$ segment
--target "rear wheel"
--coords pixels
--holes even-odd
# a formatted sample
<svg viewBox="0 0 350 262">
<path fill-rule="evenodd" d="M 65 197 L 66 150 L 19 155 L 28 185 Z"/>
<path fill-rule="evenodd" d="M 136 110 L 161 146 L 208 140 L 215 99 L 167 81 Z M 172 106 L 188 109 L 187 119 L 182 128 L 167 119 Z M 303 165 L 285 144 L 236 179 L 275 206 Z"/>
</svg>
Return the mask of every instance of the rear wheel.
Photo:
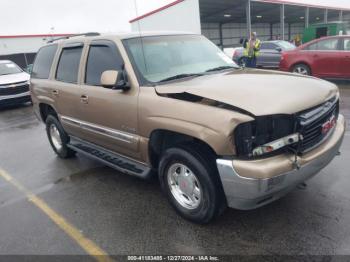
<svg viewBox="0 0 350 262">
<path fill-rule="evenodd" d="M 49 115 L 46 120 L 46 130 L 49 141 L 53 149 L 57 155 L 61 158 L 69 158 L 75 155 L 76 152 L 69 148 L 68 148 L 67 144 L 69 143 L 69 136 L 67 135 L 58 119 L 54 116 L 53 115 Z"/>
<path fill-rule="evenodd" d="M 311 71 L 309 67 L 310 66 L 308 66 L 304 64 L 298 64 L 293 67 L 292 72 L 295 73 L 303 75 L 311 75 Z"/>
<path fill-rule="evenodd" d="M 226 203 L 221 185 L 215 165 L 215 159 L 206 159 L 207 156 L 191 147 L 187 146 L 185 147 L 171 148 L 165 151 L 160 162 L 159 175 L 160 183 L 163 191 L 166 195 L 170 203 L 181 216 L 191 221 L 198 223 L 208 223 L 220 214 L 224 210 Z"/>
</svg>

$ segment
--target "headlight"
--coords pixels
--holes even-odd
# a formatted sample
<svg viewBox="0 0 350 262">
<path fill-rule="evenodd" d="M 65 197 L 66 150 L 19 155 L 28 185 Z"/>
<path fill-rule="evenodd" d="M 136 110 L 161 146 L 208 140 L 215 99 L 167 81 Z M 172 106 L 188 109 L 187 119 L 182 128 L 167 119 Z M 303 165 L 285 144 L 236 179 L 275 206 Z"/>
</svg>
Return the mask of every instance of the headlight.
<svg viewBox="0 0 350 262">
<path fill-rule="evenodd" d="M 238 157 L 248 157 L 259 156 L 274 152 L 287 146 L 296 143 L 302 138 L 296 131 L 296 123 L 294 116 L 286 115 L 275 115 L 273 116 L 269 116 L 257 117 L 254 121 L 243 123 L 237 126 L 234 132 L 234 138 Z"/>
</svg>

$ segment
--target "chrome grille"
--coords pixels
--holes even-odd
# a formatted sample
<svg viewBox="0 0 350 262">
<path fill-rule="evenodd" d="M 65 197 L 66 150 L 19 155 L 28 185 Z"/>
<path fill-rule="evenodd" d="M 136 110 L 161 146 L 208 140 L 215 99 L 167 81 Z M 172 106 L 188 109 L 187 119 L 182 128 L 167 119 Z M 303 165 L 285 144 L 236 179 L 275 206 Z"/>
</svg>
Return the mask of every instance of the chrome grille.
<svg viewBox="0 0 350 262">
<path fill-rule="evenodd" d="M 14 95 L 27 92 L 29 91 L 29 86 L 26 81 L 24 82 L 20 82 L 11 84 L 1 85 L 0 86 L 0 96 Z"/>
<path fill-rule="evenodd" d="M 339 100 L 333 98 L 322 105 L 302 113 L 298 115 L 299 122 L 298 123 L 298 128 L 303 137 L 303 139 L 299 149 L 302 152 L 306 152 L 311 150 L 319 145 L 329 134 L 329 132 L 324 134 L 322 131 L 323 129 L 323 125 L 333 117 L 338 118 L 339 112 Z"/>
</svg>

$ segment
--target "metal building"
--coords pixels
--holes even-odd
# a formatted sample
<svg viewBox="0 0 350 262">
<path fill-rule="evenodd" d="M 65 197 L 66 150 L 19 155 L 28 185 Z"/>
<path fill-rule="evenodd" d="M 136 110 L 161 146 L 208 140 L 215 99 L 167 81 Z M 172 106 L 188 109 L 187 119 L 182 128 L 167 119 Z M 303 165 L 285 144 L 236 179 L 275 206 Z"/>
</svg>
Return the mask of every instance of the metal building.
<svg viewBox="0 0 350 262">
<path fill-rule="evenodd" d="M 309 24 L 322 23 L 327 23 L 335 21 L 350 21 L 350 7 L 346 8 L 339 6 L 335 6 L 333 1 L 329 0 L 327 5 L 315 5 L 303 4 L 289 0 L 179 0 L 130 21 L 133 31 L 165 30 L 188 31 L 198 33 L 202 33 L 218 45 L 224 47 L 233 47 L 239 45 L 240 39 L 248 36 L 251 31 L 257 32 L 259 38 L 263 40 L 274 39 L 281 39 L 288 40 L 293 39 L 296 35 L 300 35 Z"/>
</svg>

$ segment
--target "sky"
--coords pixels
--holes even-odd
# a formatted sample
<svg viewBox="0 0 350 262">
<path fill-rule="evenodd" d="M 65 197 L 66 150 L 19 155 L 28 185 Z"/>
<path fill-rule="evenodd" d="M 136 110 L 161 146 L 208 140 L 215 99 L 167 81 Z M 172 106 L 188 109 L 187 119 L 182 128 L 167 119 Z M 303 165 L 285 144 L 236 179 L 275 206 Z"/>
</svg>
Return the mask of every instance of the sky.
<svg viewBox="0 0 350 262">
<path fill-rule="evenodd" d="M 129 20 L 150 11 L 174 1 L 172 0 L 0 0 L 0 8 L 1 12 L 0 21 L 0 35 L 40 34 L 79 33 L 96 31 L 106 33 L 130 31 L 130 27 Z M 330 5 L 350 9 L 350 0 L 290 0 L 296 2 L 320 5 Z M 135 7 L 135 1 L 136 1 L 137 9 Z"/>
<path fill-rule="evenodd" d="M 137 8 L 137 13 L 135 6 L 135 0 L 0 0 L 0 8 L 1 12 L 0 19 L 0 35 L 40 34 L 57 33 L 55 34 L 66 33 L 99 32 L 105 33 L 131 31 L 129 20 L 145 13 L 172 2 L 174 0 L 136 0 Z"/>
</svg>

